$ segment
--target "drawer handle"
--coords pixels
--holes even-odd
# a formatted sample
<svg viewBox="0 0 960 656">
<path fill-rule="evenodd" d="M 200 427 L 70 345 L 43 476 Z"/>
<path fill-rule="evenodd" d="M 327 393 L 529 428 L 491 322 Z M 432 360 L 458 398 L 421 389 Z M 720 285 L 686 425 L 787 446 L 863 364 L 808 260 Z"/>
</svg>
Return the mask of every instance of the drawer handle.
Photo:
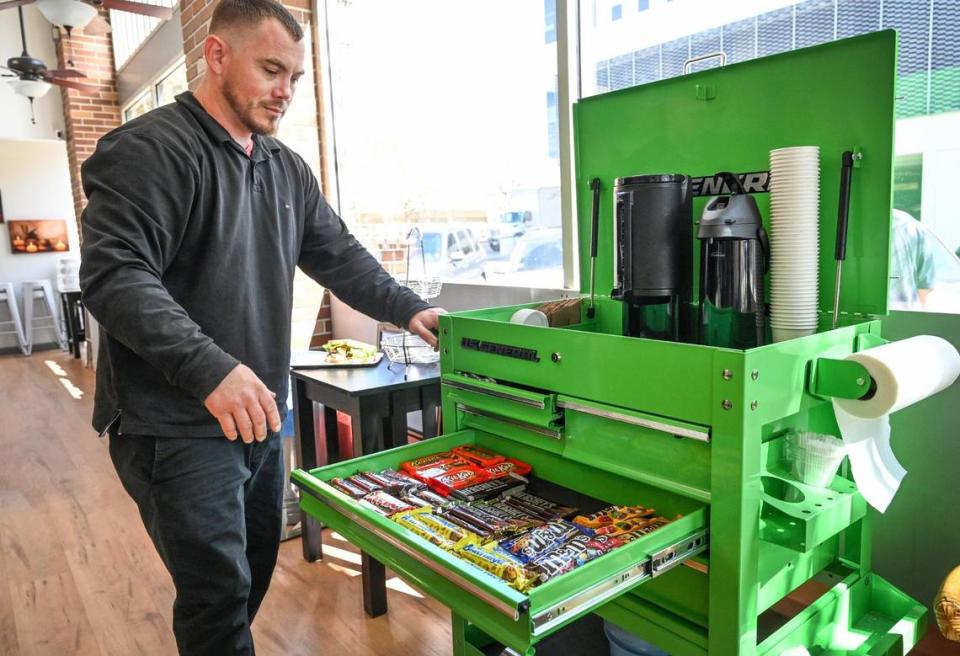
<svg viewBox="0 0 960 656">
<path fill-rule="evenodd" d="M 491 397 L 510 401 L 519 404 L 543 410 L 546 406 L 544 402 L 509 393 L 509 392 L 497 390 L 491 390 L 459 382 L 449 381 L 443 381 L 443 385 L 456 389 L 466 391 Z"/>
<path fill-rule="evenodd" d="M 391 546 L 405 554 L 462 589 L 481 599 L 501 613 L 517 622 L 521 613 L 526 612 L 529 607 L 529 600 L 525 600 L 517 606 L 513 606 L 492 595 L 467 579 L 457 576 L 432 559 L 407 545 L 393 536 L 386 533 L 361 516 L 329 498 L 321 495 L 313 490 L 299 486 L 305 491 L 332 509 L 371 533 Z M 317 480 L 317 485 L 327 490 L 331 493 L 335 493 L 335 489 L 321 481 Z"/>
<path fill-rule="evenodd" d="M 621 422 L 653 429 L 667 434 L 685 437 L 705 442 L 711 442 L 709 431 L 676 426 L 666 423 L 625 414 L 568 401 L 559 401 L 557 405 L 561 408 L 572 410 Z"/>
<path fill-rule="evenodd" d="M 534 425 L 493 413 L 483 411 L 466 405 L 459 402 L 456 406 L 457 410 L 465 414 L 490 419 L 517 427 L 530 432 L 558 441 L 562 440 L 562 432 Z"/>
</svg>

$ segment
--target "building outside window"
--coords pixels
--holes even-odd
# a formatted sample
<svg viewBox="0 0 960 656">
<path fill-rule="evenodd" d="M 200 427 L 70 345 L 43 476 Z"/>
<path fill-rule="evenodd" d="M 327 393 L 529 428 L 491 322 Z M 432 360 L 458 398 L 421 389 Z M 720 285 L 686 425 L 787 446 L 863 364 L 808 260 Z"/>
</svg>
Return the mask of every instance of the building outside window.
<svg viewBox="0 0 960 656">
<path fill-rule="evenodd" d="M 406 271 L 407 236 L 414 225 L 420 227 L 425 257 L 414 243 L 412 264 L 446 280 L 482 284 L 496 277 L 498 285 L 524 284 L 531 274 L 510 258 L 514 250 L 546 230 L 560 247 L 560 177 L 556 90 L 557 69 L 555 0 L 537 3 L 502 0 L 480 3 L 463 0 L 430 0 L 403 4 L 388 0 L 368 0 L 364 2 L 326 2 L 329 36 L 330 114 L 328 142 L 335 143 L 339 213 L 372 252 L 382 254 L 384 265 L 402 279 Z M 562 264 L 542 258 L 537 279 L 549 288 L 563 286 Z"/>
<path fill-rule="evenodd" d="M 596 22 L 597 11 L 603 11 L 603 0 L 580 0 L 581 79 L 584 97 L 681 75 L 686 59 L 723 50 L 729 64 L 885 29 L 897 29 L 900 38 L 897 83 L 894 207 L 919 224 L 918 232 L 924 236 L 923 257 L 933 261 L 929 292 L 922 303 L 897 301 L 892 295 L 890 309 L 930 310 L 960 313 L 960 221 L 957 216 L 953 181 L 960 164 L 960 4 L 931 0 L 758 0 L 754 2 L 713 2 L 706 0 L 681 0 L 652 4 L 642 21 Z M 693 65 L 693 72 L 719 66 L 718 58 Z"/>
</svg>

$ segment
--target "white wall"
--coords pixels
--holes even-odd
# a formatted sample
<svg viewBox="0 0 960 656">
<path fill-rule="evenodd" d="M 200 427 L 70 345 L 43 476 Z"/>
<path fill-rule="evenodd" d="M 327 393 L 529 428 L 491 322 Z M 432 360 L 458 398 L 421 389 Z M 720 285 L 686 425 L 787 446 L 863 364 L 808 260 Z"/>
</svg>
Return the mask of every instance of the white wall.
<svg viewBox="0 0 960 656">
<path fill-rule="evenodd" d="M 14 93 L 8 82 L 11 78 L 0 78 L 0 139 L 23 139 L 28 138 L 53 139 L 57 137 L 57 131 L 64 131 L 64 124 L 61 95 L 58 87 L 52 88 L 41 98 L 34 102 L 36 124 L 31 124 L 30 105 L 26 98 Z M 30 56 L 42 60 L 50 70 L 57 68 L 57 60 L 53 37 L 53 26 L 32 6 L 23 6 L 28 50 Z M 4 66 L 9 58 L 21 56 L 22 50 L 17 10 L 8 9 L 0 12 L 0 61 Z"/>
<path fill-rule="evenodd" d="M 56 295 L 56 266 L 58 258 L 64 256 L 79 257 L 79 242 L 75 218 L 65 142 L 57 140 L 22 140 L 0 139 L 0 186 L 5 220 L 36 219 L 59 219 L 67 222 L 70 250 L 66 253 L 12 254 L 8 226 L 4 224 L 0 225 L 0 282 L 13 282 L 22 309 L 21 284 L 23 280 L 48 279 Z M 34 340 L 36 344 L 54 341 L 55 337 L 51 330 L 36 333 Z M 16 347 L 16 341 L 10 336 L 0 336 L 0 348 Z"/>
</svg>

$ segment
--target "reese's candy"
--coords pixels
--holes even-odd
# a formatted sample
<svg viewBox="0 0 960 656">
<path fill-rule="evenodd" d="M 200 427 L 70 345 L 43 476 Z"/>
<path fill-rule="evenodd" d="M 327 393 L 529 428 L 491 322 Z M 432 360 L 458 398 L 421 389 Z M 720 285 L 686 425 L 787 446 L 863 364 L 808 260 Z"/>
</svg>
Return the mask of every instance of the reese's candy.
<svg viewBox="0 0 960 656">
<path fill-rule="evenodd" d="M 415 507 L 380 490 L 369 493 L 360 501 L 388 517 L 389 516 L 398 512 L 413 510 Z"/>
<path fill-rule="evenodd" d="M 332 478 L 329 483 L 340 491 L 354 498 L 360 498 L 367 494 L 370 491 L 346 479 L 340 478 Z"/>
<path fill-rule="evenodd" d="M 451 453 L 453 453 L 470 462 L 479 466 L 484 467 L 497 464 L 505 461 L 505 457 L 489 450 L 475 445 L 465 445 L 453 448 Z"/>
</svg>

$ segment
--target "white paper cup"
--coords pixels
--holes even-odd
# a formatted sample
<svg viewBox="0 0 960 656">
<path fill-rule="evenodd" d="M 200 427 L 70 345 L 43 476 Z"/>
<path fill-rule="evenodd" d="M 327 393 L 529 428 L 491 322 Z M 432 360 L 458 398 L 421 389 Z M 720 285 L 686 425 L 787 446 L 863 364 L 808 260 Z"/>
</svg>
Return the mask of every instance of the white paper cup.
<svg viewBox="0 0 960 656">
<path fill-rule="evenodd" d="M 532 326 L 545 327 L 549 327 L 549 321 L 546 315 L 542 312 L 538 310 L 529 308 L 525 308 L 516 311 L 511 317 L 511 323 Z"/>
</svg>

